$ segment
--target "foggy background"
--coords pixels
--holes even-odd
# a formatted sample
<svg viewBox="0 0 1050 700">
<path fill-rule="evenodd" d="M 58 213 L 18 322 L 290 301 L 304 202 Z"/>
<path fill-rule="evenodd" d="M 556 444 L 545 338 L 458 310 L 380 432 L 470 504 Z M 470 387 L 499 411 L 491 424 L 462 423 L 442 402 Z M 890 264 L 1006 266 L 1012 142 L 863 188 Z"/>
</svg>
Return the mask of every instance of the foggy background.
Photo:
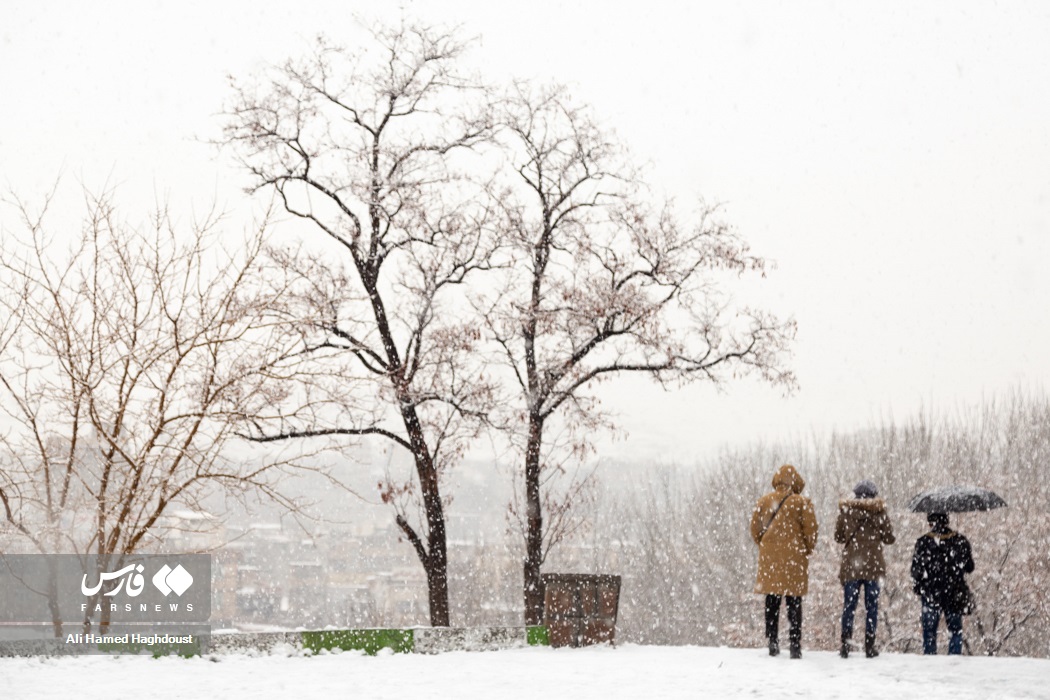
<svg viewBox="0 0 1050 700">
<path fill-rule="evenodd" d="M 467 59 L 498 80 L 510 76 L 567 82 L 651 169 L 651 182 L 689 205 L 700 195 L 716 203 L 757 253 L 778 263 L 768 280 L 752 284 L 756 304 L 798 319 L 794 364 L 800 388 L 793 398 L 748 381 L 733 384 L 724 396 L 701 384 L 667 394 L 643 379 L 626 379 L 607 389 L 627 437 L 607 447 L 622 455 L 689 462 L 720 447 L 835 428 L 850 429 L 887 415 L 905 416 L 924 406 L 957 408 L 1012 386 L 1045 387 L 1050 369 L 1043 360 L 1050 331 L 1040 320 L 1050 285 L 1041 268 L 1050 257 L 1050 97 L 1042 87 L 1050 82 L 1046 43 L 1050 12 L 1042 3 L 741 3 L 533 3 L 498 7 L 479 2 L 405 3 L 406 15 L 458 26 L 479 41 Z M 226 155 L 201 141 L 218 135 L 217 114 L 231 98 L 225 79 L 302 52 L 318 31 L 349 42 L 361 34 L 352 17 L 395 19 L 400 11 L 367 4 L 307 2 L 296 8 L 189 2 L 174 6 L 151 3 L 108 3 L 94 8 L 65 2 L 8 7 L 0 34 L 0 183 L 26 197 L 40 196 L 61 175 L 76 201 L 76 184 L 117 186 L 122 201 L 146 204 L 169 196 L 176 212 L 218 205 L 231 210 L 231 222 L 244 221 L 250 206 L 238 191 L 247 181 Z"/>
</svg>

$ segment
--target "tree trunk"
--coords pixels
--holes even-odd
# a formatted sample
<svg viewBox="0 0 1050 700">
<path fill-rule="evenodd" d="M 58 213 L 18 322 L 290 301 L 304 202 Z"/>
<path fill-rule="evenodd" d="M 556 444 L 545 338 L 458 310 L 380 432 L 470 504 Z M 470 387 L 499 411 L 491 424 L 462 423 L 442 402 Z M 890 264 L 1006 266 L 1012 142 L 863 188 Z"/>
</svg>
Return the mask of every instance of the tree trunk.
<svg viewBox="0 0 1050 700">
<path fill-rule="evenodd" d="M 446 627 L 450 625 L 449 608 L 447 541 L 446 527 L 437 472 L 425 441 L 421 425 L 414 407 L 409 406 L 402 409 L 402 415 L 415 455 L 415 463 L 421 491 L 428 531 L 426 552 L 417 546 L 417 551 L 426 574 L 428 589 L 428 598 L 431 626 Z"/>
<path fill-rule="evenodd" d="M 523 588 L 526 625 L 538 625 L 543 623 L 544 613 L 544 593 L 541 575 L 543 531 L 543 525 L 540 492 L 540 455 L 542 439 L 543 420 L 535 414 L 530 416 L 528 438 L 525 459 L 525 482 L 527 518 L 526 547 L 523 574 Z"/>
<path fill-rule="evenodd" d="M 446 627 L 450 625 L 448 578 L 447 541 L 443 511 L 438 492 L 434 491 L 430 495 L 424 494 L 429 532 L 428 541 L 428 556 L 424 564 L 428 585 L 428 597 L 431 627 Z M 430 503 L 431 499 L 437 503 L 433 507 Z"/>
<path fill-rule="evenodd" d="M 47 556 L 48 573 L 47 594 L 49 611 L 51 616 L 52 622 L 53 633 L 56 638 L 62 638 L 63 624 L 58 602 L 57 572 L 56 567 L 56 561 L 54 556 Z"/>
<path fill-rule="evenodd" d="M 435 564 L 427 567 L 428 597 L 430 616 L 430 623 L 432 627 L 450 627 L 449 596 L 447 574 L 447 563 Z"/>
</svg>

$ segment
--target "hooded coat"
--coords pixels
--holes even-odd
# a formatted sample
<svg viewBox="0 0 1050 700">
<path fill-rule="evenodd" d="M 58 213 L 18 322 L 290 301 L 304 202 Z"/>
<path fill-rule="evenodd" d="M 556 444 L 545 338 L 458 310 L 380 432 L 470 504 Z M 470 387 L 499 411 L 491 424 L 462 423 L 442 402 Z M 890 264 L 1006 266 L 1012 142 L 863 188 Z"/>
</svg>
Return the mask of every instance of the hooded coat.
<svg viewBox="0 0 1050 700">
<path fill-rule="evenodd" d="M 834 539 L 844 547 L 839 576 L 841 583 L 857 580 L 870 581 L 883 577 L 887 571 L 883 551 L 883 545 L 894 544 L 895 536 L 883 500 L 879 498 L 858 498 L 840 501 Z"/>
<path fill-rule="evenodd" d="M 783 465 L 771 479 L 774 491 L 763 496 L 758 500 L 751 517 L 750 529 L 752 538 L 759 547 L 758 568 L 754 592 L 760 594 L 772 594 L 799 597 L 808 593 L 808 560 L 816 545 L 818 527 L 813 506 L 809 499 L 801 495 L 805 482 L 793 465 Z"/>
</svg>

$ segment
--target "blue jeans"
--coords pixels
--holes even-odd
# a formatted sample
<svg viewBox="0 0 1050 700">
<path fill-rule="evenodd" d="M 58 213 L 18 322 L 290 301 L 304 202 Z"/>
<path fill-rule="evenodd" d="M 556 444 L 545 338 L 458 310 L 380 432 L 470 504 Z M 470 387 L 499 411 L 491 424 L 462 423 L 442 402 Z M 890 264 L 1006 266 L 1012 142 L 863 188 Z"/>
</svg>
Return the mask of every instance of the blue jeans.
<svg viewBox="0 0 1050 700">
<path fill-rule="evenodd" d="M 859 600 L 861 587 L 863 586 L 866 615 L 865 631 L 867 636 L 874 636 L 877 628 L 878 614 L 878 602 L 880 587 L 878 580 L 853 580 L 844 583 L 844 597 L 842 618 L 841 622 L 842 638 L 847 639 L 852 638 L 855 613 Z"/>
<path fill-rule="evenodd" d="M 932 655 L 937 653 L 937 637 L 940 618 L 943 612 L 947 628 L 951 634 L 948 653 L 954 655 L 961 655 L 963 642 L 962 627 L 962 614 L 958 612 L 950 612 L 937 607 L 934 603 L 923 600 L 921 619 L 923 634 L 923 653 Z"/>
</svg>

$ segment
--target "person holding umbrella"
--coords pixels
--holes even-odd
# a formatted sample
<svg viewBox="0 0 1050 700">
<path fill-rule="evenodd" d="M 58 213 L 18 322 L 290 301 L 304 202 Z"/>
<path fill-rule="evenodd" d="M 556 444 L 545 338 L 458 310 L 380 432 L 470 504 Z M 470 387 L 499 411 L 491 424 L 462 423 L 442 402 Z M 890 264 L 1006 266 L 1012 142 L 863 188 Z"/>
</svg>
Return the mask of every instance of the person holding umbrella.
<svg viewBox="0 0 1050 700">
<path fill-rule="evenodd" d="M 975 568 L 969 541 L 962 535 L 950 529 L 948 515 L 944 513 L 930 513 L 927 518 L 932 530 L 916 540 L 911 569 L 914 592 L 920 597 L 922 606 L 921 621 L 923 636 L 923 654 L 937 654 L 937 636 L 940 619 L 943 614 L 950 637 L 948 653 L 954 655 L 961 654 L 963 642 L 962 625 L 962 615 L 972 612 L 972 598 L 963 574 L 972 573 Z"/>
<path fill-rule="evenodd" d="M 853 631 L 855 613 L 863 587 L 866 613 L 864 648 L 867 659 L 879 656 L 875 644 L 878 617 L 878 603 L 881 579 L 887 571 L 882 546 L 895 543 L 895 535 L 883 500 L 876 497 L 878 493 L 875 483 L 864 479 L 854 487 L 854 498 L 840 501 L 834 540 L 844 546 L 839 577 L 845 591 L 841 624 L 841 639 L 840 656 L 848 659 Z"/>
<path fill-rule="evenodd" d="M 923 654 L 937 654 L 937 632 L 942 614 L 950 635 L 948 654 L 961 655 L 963 645 L 962 616 L 974 612 L 973 598 L 965 579 L 965 574 L 972 573 L 975 567 L 970 544 L 966 537 L 950 528 L 948 512 L 982 511 L 1006 506 L 1006 502 L 995 493 L 983 488 L 960 486 L 951 486 L 921 493 L 909 503 L 911 511 L 928 513 L 927 519 L 931 530 L 916 540 L 911 569 L 914 591 L 920 598 L 922 606 Z"/>
</svg>

